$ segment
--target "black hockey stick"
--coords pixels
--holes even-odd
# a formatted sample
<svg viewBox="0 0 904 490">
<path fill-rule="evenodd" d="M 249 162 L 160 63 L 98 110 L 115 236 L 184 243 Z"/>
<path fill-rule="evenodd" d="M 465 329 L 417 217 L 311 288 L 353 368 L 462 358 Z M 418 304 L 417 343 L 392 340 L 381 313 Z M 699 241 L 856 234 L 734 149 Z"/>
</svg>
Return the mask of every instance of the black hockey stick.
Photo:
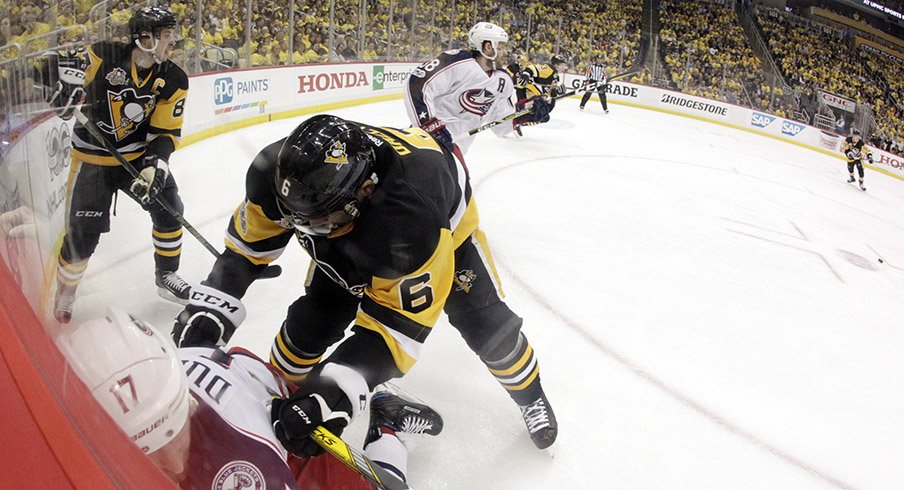
<svg viewBox="0 0 904 490">
<path fill-rule="evenodd" d="M 130 162 L 110 143 L 93 122 L 89 120 L 85 114 L 78 108 L 74 113 L 76 120 L 82 124 L 94 138 L 101 142 L 108 153 L 110 153 L 126 170 L 132 177 L 136 179 L 140 178 L 140 174 Z M 193 226 L 167 201 L 163 197 L 158 195 L 154 198 L 165 210 L 191 234 L 212 254 L 219 259 L 221 255 L 200 233 L 197 229 Z M 260 278 L 272 278 L 281 275 L 281 267 L 277 265 L 269 265 L 261 274 Z"/>
<path fill-rule="evenodd" d="M 406 483 L 375 463 L 368 458 L 360 451 L 352 447 L 323 427 L 319 425 L 310 436 L 314 441 L 332 455 L 380 489 L 391 490 L 403 490 L 411 488 Z"/>
<path fill-rule="evenodd" d="M 454 142 L 460 140 L 491 128 L 503 123 L 531 113 L 533 109 L 526 109 L 521 110 L 497 120 L 486 123 L 453 138 Z M 552 97 L 552 100 L 556 100 L 574 95 L 579 92 L 583 92 L 595 90 L 600 82 L 592 82 L 570 90 Z M 614 75 L 607 81 L 612 81 L 632 75 L 640 70 L 631 70 Z"/>
</svg>

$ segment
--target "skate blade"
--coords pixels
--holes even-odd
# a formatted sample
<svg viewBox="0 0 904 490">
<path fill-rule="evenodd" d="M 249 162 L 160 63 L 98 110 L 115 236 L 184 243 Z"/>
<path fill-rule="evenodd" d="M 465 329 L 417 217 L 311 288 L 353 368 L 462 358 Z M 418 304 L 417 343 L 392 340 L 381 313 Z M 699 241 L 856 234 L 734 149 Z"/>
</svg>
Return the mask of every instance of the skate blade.
<svg viewBox="0 0 904 490">
<path fill-rule="evenodd" d="M 555 459 L 555 444 L 552 445 L 540 451 L 551 459 Z"/>
<path fill-rule="evenodd" d="M 182 305 L 187 305 L 190 301 L 187 299 L 183 299 L 179 298 L 167 289 L 158 287 L 158 295 L 162 298 L 175 303 Z"/>
</svg>

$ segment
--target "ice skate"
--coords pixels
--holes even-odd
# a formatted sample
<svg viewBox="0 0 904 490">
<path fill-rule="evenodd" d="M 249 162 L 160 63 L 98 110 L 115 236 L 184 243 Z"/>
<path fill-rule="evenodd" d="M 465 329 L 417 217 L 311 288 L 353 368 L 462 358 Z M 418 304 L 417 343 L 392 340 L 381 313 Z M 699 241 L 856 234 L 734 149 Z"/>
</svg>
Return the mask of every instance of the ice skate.
<svg viewBox="0 0 904 490">
<path fill-rule="evenodd" d="M 54 316 L 57 321 L 62 324 L 68 324 L 71 319 L 75 298 L 76 286 L 68 286 L 58 282 L 55 295 L 54 308 Z"/>
<path fill-rule="evenodd" d="M 185 281 L 174 271 L 157 271 L 156 276 L 156 284 L 158 287 L 158 294 L 165 299 L 184 305 L 188 303 L 191 290 L 190 285 Z"/>
<path fill-rule="evenodd" d="M 538 449 L 545 449 L 552 445 L 555 441 L 557 436 L 557 422 L 552 409 L 544 393 L 535 401 L 527 405 L 519 407 L 528 430 L 532 441 Z"/>
<path fill-rule="evenodd" d="M 848 183 L 852 183 L 855 182 L 855 179 L 852 174 L 849 179 L 847 181 Z"/>
<path fill-rule="evenodd" d="M 372 396 L 370 404 L 370 420 L 366 444 L 379 438 L 384 427 L 398 433 L 437 435 L 442 431 L 443 425 L 442 417 L 434 410 L 426 405 L 409 401 L 388 391 L 379 391 Z"/>
<path fill-rule="evenodd" d="M 860 189 L 864 191 L 866 191 L 866 188 L 862 182 L 860 182 L 859 185 Z"/>
</svg>

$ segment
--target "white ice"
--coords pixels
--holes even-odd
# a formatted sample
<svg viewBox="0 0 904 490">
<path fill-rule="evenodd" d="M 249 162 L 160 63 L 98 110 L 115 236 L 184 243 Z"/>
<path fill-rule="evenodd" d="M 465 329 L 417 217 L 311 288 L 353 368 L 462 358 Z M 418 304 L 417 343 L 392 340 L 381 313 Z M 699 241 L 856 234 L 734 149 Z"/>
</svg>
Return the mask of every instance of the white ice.
<svg viewBox="0 0 904 490">
<path fill-rule="evenodd" d="M 526 128 L 522 140 L 482 133 L 467 155 L 476 197 L 511 308 L 519 314 L 540 361 L 543 383 L 561 424 L 554 459 L 532 447 L 518 410 L 455 331 L 441 318 L 414 370 L 397 384 L 442 412 L 446 423 L 442 436 L 420 439 L 410 455 L 410 484 L 415 488 L 461 489 L 572 488 L 653 489 L 904 488 L 904 287 L 904 183 L 868 170 L 865 193 L 848 183 L 843 161 L 786 143 L 705 122 L 617 105 L 605 116 L 594 100 L 580 113 L 574 99 L 557 106 L 549 125 Z M 155 295 L 149 218 L 124 198 L 109 234 L 104 235 L 79 292 L 74 323 L 102 315 L 107 304 L 114 304 L 168 330 L 180 308 Z M 229 215 L 242 198 L 245 170 L 258 149 L 288 133 L 302 118 L 259 125 L 205 140 L 177 151 L 172 162 L 190 221 L 219 248 Z M 289 304 L 300 294 L 308 259 L 300 247 L 292 245 L 278 262 L 286 269 L 280 278 L 255 283 L 245 298 L 249 316 L 232 341 L 265 356 Z M 408 126 L 401 100 L 334 111 L 339 115 L 377 125 Z M 202 281 L 214 259 L 186 232 L 181 273 L 191 283 Z M 345 434 L 360 445 L 367 420 L 359 420 Z"/>
</svg>

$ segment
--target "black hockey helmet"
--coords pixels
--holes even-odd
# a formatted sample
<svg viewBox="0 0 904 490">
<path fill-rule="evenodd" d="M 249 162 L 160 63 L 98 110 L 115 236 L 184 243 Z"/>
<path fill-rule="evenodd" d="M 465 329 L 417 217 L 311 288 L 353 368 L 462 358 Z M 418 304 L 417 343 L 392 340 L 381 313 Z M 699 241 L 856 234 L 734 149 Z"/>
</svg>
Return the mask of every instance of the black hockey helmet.
<svg viewBox="0 0 904 490">
<path fill-rule="evenodd" d="M 132 41 L 138 40 L 142 37 L 142 33 L 149 32 L 156 38 L 159 38 L 161 30 L 167 27 L 176 27 L 178 24 L 177 18 L 173 11 L 169 8 L 153 6 L 140 9 L 133 14 L 128 23 L 130 34 Z"/>
<path fill-rule="evenodd" d="M 336 211 L 342 210 L 355 219 L 359 213 L 356 191 L 372 175 L 375 156 L 373 143 L 356 124 L 332 115 L 318 115 L 305 120 L 287 137 L 278 154 L 275 176 L 275 188 L 278 205 L 283 216 L 290 219 L 297 229 L 312 235 L 327 235 L 331 230 L 312 225 L 311 221 L 323 218 Z"/>
<path fill-rule="evenodd" d="M 568 65 L 566 60 L 563 56 L 559 55 L 553 55 L 550 59 L 550 64 L 554 67 L 560 64 L 564 64 Z"/>
</svg>

